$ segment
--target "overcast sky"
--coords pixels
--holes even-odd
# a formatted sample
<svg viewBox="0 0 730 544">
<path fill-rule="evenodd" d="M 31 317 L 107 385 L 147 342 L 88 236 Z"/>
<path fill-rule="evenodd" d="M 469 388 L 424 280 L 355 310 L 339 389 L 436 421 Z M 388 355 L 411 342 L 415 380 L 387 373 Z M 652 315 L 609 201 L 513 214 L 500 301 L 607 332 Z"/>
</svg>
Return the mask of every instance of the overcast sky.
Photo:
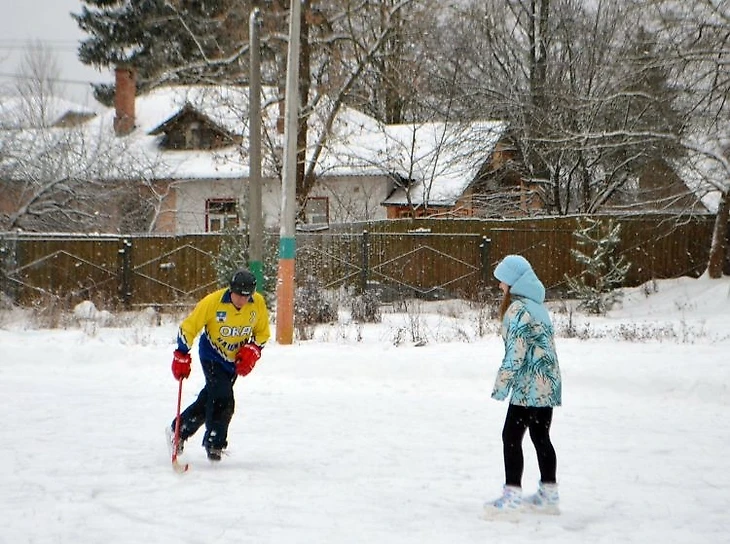
<svg viewBox="0 0 730 544">
<path fill-rule="evenodd" d="M 15 80 L 24 51 L 29 43 L 41 41 L 51 47 L 55 54 L 63 84 L 63 93 L 66 98 L 88 105 L 93 98 L 89 82 L 111 81 L 112 77 L 111 72 L 107 70 L 100 72 L 84 65 L 77 59 L 77 51 L 80 40 L 86 37 L 71 17 L 70 13 L 80 13 L 83 3 L 79 0 L 23 0 L 3 2 L 3 12 L 0 18 L 0 88 L 4 91 L 14 87 Z"/>
</svg>

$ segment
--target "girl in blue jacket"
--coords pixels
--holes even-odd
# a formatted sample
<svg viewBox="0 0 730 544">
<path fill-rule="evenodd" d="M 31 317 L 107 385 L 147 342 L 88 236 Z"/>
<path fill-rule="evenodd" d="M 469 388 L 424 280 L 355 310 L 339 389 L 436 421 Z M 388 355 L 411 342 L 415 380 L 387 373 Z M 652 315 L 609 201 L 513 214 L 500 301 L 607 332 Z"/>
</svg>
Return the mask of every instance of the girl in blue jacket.
<svg viewBox="0 0 730 544">
<path fill-rule="evenodd" d="M 557 457 L 549 435 L 554 407 L 561 405 L 561 378 L 554 341 L 554 331 L 549 314 L 544 305 L 545 289 L 526 258 L 516 255 L 508 255 L 495 268 L 494 274 L 504 295 L 500 310 L 502 322 L 501 331 L 505 347 L 505 354 L 492 391 L 492 398 L 499 400 L 510 398 L 502 435 L 505 472 L 505 483 L 502 496 L 495 501 L 484 504 L 486 514 L 517 513 L 525 506 L 546 513 L 558 514 L 559 499 L 556 476 Z M 527 429 L 535 448 L 541 477 L 537 493 L 522 500 L 522 478 L 524 465 L 522 442 Z"/>
</svg>

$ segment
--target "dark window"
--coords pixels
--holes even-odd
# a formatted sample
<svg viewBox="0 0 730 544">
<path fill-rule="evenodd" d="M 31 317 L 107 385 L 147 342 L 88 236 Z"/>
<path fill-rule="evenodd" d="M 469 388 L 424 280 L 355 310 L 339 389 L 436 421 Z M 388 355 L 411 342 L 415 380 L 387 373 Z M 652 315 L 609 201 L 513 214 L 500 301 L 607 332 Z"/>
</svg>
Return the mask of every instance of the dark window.
<svg viewBox="0 0 730 544">
<path fill-rule="evenodd" d="M 237 208 L 237 201 L 234 199 L 210 199 L 206 201 L 206 232 L 218 232 L 238 229 L 239 222 Z"/>
<path fill-rule="evenodd" d="M 200 123 L 196 122 L 191 122 L 188 126 L 186 130 L 185 139 L 185 149 L 198 149 L 202 148 L 203 138 L 203 132 L 201 129 Z"/>
<path fill-rule="evenodd" d="M 314 197 L 312 198 L 308 198 L 305 205 L 304 215 L 306 224 L 329 224 L 328 201 L 328 197 Z"/>
</svg>

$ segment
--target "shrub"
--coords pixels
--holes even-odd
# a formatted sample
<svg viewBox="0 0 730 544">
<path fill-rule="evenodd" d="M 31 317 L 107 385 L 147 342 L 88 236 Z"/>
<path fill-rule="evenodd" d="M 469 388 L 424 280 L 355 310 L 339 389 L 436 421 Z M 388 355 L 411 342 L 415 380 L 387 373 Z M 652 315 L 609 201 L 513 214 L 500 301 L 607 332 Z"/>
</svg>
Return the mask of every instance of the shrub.
<svg viewBox="0 0 730 544">
<path fill-rule="evenodd" d="M 351 317 L 354 322 L 361 323 L 380 323 L 382 319 L 380 308 L 380 301 L 377 293 L 373 290 L 366 290 L 363 294 L 354 296 L 350 298 Z"/>
</svg>

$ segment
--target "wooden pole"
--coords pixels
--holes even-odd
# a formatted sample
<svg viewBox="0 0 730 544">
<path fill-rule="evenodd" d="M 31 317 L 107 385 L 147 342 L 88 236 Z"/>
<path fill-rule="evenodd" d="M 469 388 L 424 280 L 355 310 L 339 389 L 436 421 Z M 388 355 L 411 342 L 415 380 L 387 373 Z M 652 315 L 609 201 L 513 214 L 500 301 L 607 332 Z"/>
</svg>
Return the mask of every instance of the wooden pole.
<svg viewBox="0 0 730 544">
<path fill-rule="evenodd" d="M 257 291 L 262 292 L 264 287 L 263 266 L 263 236 L 262 190 L 261 167 L 261 86 L 259 32 L 261 24 L 259 8 L 255 8 L 251 12 L 249 20 L 250 52 L 249 120 L 249 241 L 249 268 L 256 278 L 257 282 Z"/>
</svg>

